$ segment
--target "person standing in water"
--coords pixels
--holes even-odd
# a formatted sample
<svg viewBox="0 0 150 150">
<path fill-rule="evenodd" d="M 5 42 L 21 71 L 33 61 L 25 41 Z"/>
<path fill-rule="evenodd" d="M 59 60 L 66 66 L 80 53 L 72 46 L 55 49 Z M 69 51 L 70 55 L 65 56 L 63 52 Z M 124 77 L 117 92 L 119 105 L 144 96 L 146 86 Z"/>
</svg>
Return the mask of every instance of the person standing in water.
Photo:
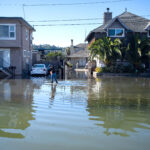
<svg viewBox="0 0 150 150">
<path fill-rule="evenodd" d="M 51 79 L 51 83 L 53 83 L 54 79 L 56 83 L 58 83 L 56 75 L 56 71 L 53 65 L 51 65 L 49 72 L 50 70 Z"/>
</svg>

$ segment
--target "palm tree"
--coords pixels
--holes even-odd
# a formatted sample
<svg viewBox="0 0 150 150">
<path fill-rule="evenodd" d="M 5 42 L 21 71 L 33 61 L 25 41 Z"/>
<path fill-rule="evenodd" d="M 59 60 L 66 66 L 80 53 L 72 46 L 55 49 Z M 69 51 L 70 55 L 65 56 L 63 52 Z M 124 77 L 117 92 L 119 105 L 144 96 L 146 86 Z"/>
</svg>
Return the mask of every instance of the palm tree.
<svg viewBox="0 0 150 150">
<path fill-rule="evenodd" d="M 133 34 L 130 38 L 130 41 L 127 48 L 127 52 L 126 59 L 136 68 L 134 69 L 139 69 L 141 66 L 143 63 L 147 68 L 150 62 L 150 42 L 146 37 L 142 38 L 139 38 L 141 37 L 137 34 Z"/>
<path fill-rule="evenodd" d="M 102 61 L 108 66 L 112 65 L 115 61 L 121 57 L 121 53 L 119 47 L 119 46 L 121 43 L 122 42 L 118 39 L 116 39 L 113 41 L 110 39 L 112 38 L 105 37 L 97 40 L 93 43 L 92 44 L 89 48 L 91 53 L 91 59 L 92 59 L 97 56 L 99 56 L 99 59 Z"/>
</svg>

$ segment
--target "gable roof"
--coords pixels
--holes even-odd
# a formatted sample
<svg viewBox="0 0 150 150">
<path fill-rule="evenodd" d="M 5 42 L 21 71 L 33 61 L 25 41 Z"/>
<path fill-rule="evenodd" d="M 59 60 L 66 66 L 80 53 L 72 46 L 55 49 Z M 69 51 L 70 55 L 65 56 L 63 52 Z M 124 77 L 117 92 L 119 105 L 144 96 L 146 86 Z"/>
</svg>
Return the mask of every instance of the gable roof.
<svg viewBox="0 0 150 150">
<path fill-rule="evenodd" d="M 74 46 L 74 48 L 85 49 L 83 50 L 87 49 L 88 45 L 87 43 L 81 43 L 79 44 Z"/>
<path fill-rule="evenodd" d="M 116 17 L 109 22 L 109 23 L 104 26 L 104 29 L 106 29 L 110 27 L 115 21 L 118 21 L 125 29 L 130 30 L 128 27 L 129 26 L 126 26 L 122 20 L 118 17 Z"/>
<path fill-rule="evenodd" d="M 88 50 L 81 50 L 77 52 L 72 54 L 73 55 L 66 56 L 69 58 L 88 58 L 89 56 L 90 51 Z"/>
<path fill-rule="evenodd" d="M 28 27 L 32 30 L 35 31 L 35 29 L 25 20 L 21 17 L 0 17 L 0 20 L 17 20 L 21 21 L 24 25 Z"/>
<path fill-rule="evenodd" d="M 122 13 L 121 15 L 117 16 L 111 20 L 97 28 L 91 31 L 88 35 L 85 40 L 87 41 L 92 35 L 92 34 L 99 33 L 105 33 L 107 28 L 108 28 L 117 20 L 119 21 L 122 26 L 128 30 L 132 31 L 133 32 L 144 32 L 145 34 L 146 30 L 146 26 L 147 28 L 149 27 L 148 24 L 150 25 L 150 20 L 137 15 L 131 13 L 126 11 L 127 12 Z"/>
<path fill-rule="evenodd" d="M 119 16 L 118 17 L 123 23 L 125 25 L 131 30 L 134 32 L 146 32 L 145 29 L 145 28 L 148 24 L 150 21 L 150 20 L 137 15 L 133 14 L 129 12 L 125 12 Z"/>
</svg>

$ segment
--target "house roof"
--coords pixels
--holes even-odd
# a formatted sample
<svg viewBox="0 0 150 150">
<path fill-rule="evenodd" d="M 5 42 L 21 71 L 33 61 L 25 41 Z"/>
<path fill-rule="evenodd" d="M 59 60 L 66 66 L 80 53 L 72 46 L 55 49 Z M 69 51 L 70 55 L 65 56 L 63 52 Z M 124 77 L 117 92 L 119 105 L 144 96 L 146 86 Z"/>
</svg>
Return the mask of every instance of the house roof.
<svg viewBox="0 0 150 150">
<path fill-rule="evenodd" d="M 93 33 L 103 33 L 101 32 L 105 33 L 107 28 L 109 28 L 113 23 L 114 22 L 117 20 L 121 23 L 121 25 L 125 27 L 126 29 L 131 31 L 134 32 L 146 32 L 146 26 L 147 28 L 149 27 L 148 24 L 150 25 L 150 20 L 137 15 L 131 13 L 126 11 L 127 12 L 122 13 L 121 15 L 117 16 L 105 24 L 104 24 L 97 28 L 91 31 L 88 36 L 87 36 L 85 40 L 87 41 Z"/>
<path fill-rule="evenodd" d="M 77 52 L 72 54 L 73 55 L 66 56 L 69 58 L 88 58 L 89 56 L 90 51 L 88 50 L 81 50 Z"/>
<path fill-rule="evenodd" d="M 122 22 L 124 25 L 128 27 L 131 31 L 136 32 L 146 32 L 145 29 L 145 27 L 149 24 L 150 20 L 137 15 L 133 14 L 129 12 L 125 12 L 119 16 L 118 17 Z"/>
<path fill-rule="evenodd" d="M 89 44 L 83 43 L 81 43 L 75 46 L 74 47 L 74 48 L 78 48 L 87 49 L 88 45 Z"/>
<path fill-rule="evenodd" d="M 35 30 L 26 20 L 21 17 L 0 17 L 0 20 L 17 20 L 21 21 L 21 22 L 32 30 L 35 31 Z"/>
</svg>

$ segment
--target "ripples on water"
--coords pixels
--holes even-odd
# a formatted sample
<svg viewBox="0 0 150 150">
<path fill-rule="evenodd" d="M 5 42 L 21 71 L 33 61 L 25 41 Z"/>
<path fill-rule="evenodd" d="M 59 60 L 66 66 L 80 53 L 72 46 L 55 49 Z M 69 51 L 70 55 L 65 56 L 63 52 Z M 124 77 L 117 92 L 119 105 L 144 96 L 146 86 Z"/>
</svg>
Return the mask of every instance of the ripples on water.
<svg viewBox="0 0 150 150">
<path fill-rule="evenodd" d="M 148 149 L 150 145 L 149 141 L 150 135 L 150 79 L 142 78 L 117 78 L 103 78 L 95 80 L 71 80 L 59 81 L 58 85 L 52 85 L 48 79 L 44 78 L 33 78 L 30 80 L 6 80 L 0 82 L 0 149 L 5 150 L 24 150 L 28 149 L 35 150 L 50 150 L 48 149 L 57 150 L 101 150 L 99 149 L 110 150 L 114 149 L 117 150 L 135 150 Z"/>
</svg>

